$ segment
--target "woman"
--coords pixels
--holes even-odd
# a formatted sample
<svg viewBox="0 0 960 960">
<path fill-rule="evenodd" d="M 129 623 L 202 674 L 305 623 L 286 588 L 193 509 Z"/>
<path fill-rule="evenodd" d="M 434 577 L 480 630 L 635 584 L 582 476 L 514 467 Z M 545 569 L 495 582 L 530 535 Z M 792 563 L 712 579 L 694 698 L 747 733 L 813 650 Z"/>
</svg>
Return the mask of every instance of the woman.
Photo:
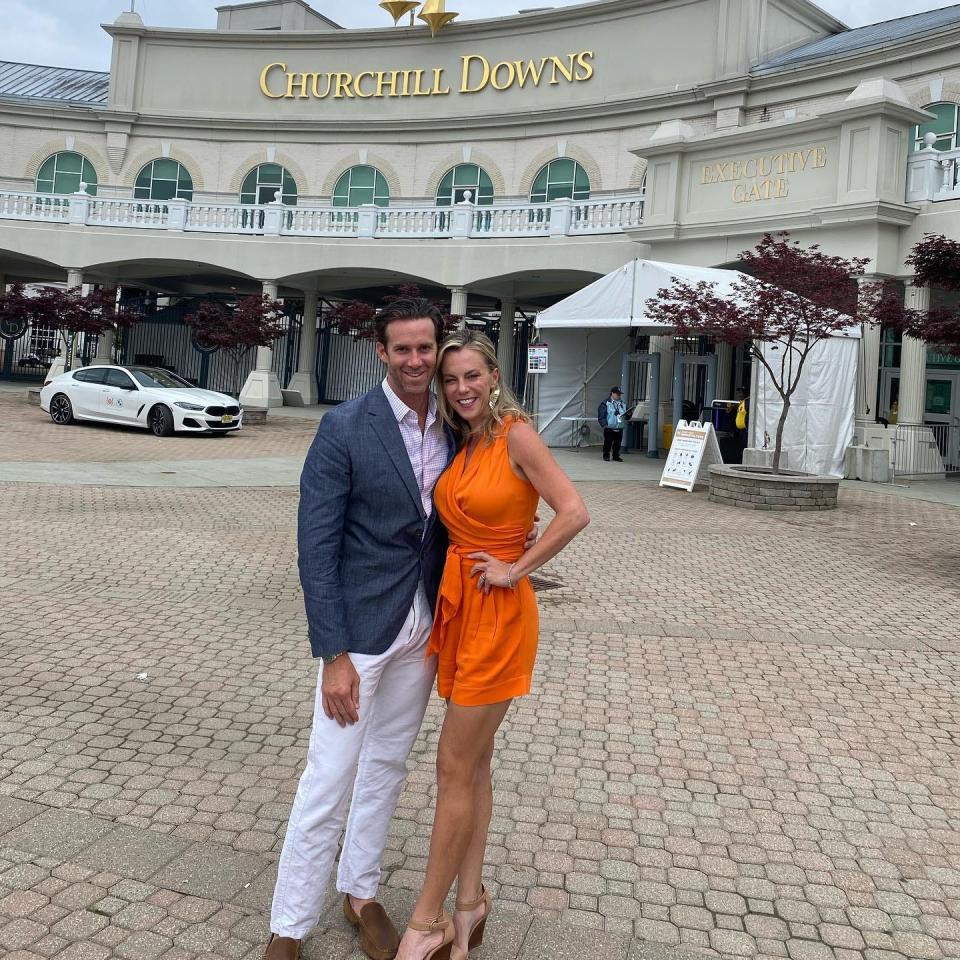
<svg viewBox="0 0 960 960">
<path fill-rule="evenodd" d="M 584 503 L 537 434 L 517 400 L 503 384 L 493 344 L 482 334 L 462 330 L 446 338 L 438 356 L 438 407 L 457 437 L 459 451 L 435 488 L 435 506 L 451 537 L 428 653 L 438 655 L 438 691 L 449 702 L 437 751 L 438 799 L 425 882 L 397 956 L 401 960 L 465 960 L 469 950 L 480 944 L 491 903 L 482 883 L 482 869 L 493 802 L 491 766 L 495 735 L 513 698 L 529 693 L 538 637 L 538 613 L 528 575 L 558 554 L 590 521 Z M 541 496 L 556 513 L 537 545 L 524 553 L 524 542 Z M 453 919 L 446 916 L 442 906 L 456 877 L 458 896 Z"/>
</svg>

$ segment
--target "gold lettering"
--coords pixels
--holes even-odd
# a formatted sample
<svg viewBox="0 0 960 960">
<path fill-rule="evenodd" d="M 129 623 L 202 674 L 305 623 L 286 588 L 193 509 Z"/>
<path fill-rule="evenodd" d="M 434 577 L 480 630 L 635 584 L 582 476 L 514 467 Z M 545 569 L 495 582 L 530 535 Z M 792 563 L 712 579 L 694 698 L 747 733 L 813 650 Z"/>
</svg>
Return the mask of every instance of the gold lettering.
<svg viewBox="0 0 960 960">
<path fill-rule="evenodd" d="M 451 93 L 451 88 L 448 86 L 443 90 L 443 76 L 444 72 L 443 68 L 433 68 L 433 89 L 430 91 L 431 95 L 447 95 Z"/>
<path fill-rule="evenodd" d="M 570 54 L 567 63 L 559 57 L 555 56 L 550 57 L 552 69 L 552 78 L 549 85 L 556 85 L 560 82 L 557 78 L 558 71 L 568 82 L 573 82 L 574 76 L 574 65 L 575 55 Z"/>
<path fill-rule="evenodd" d="M 479 93 L 489 84 L 491 69 L 490 63 L 483 55 L 467 55 L 462 58 L 462 74 L 460 92 L 467 94 Z M 482 78 L 476 86 L 470 85 L 472 65 L 473 61 L 479 61 L 482 66 Z"/>
<path fill-rule="evenodd" d="M 529 61 L 514 61 L 515 70 L 518 84 L 520 88 L 524 88 L 528 79 L 532 78 L 533 86 L 538 87 L 540 83 L 546 62 L 546 58 L 541 58 L 539 62 L 531 60 Z"/>
<path fill-rule="evenodd" d="M 732 195 L 733 202 L 740 204 L 746 202 L 745 189 L 744 185 L 741 182 L 733 186 Z"/>
<path fill-rule="evenodd" d="M 765 156 L 760 159 L 759 167 L 758 176 L 767 177 L 772 173 L 772 158 L 769 156 Z"/>
<path fill-rule="evenodd" d="M 370 71 L 359 72 L 354 79 L 354 92 L 356 97 L 363 99 L 370 98 L 376 96 L 376 92 L 364 93 L 361 87 L 361 81 L 368 77 L 372 79 L 376 78 L 375 72 Z"/>
<path fill-rule="evenodd" d="M 712 169 L 710 165 L 704 165 L 702 169 L 701 178 L 701 183 L 705 185 L 713 183 L 712 174 Z"/>
<path fill-rule="evenodd" d="M 411 69 L 402 71 L 403 83 L 400 96 L 407 97 L 411 95 L 410 86 L 409 86 L 412 73 Z"/>
<path fill-rule="evenodd" d="M 262 70 L 260 76 L 260 89 L 264 96 L 273 99 L 278 99 L 285 98 L 285 94 L 278 94 L 272 93 L 268 85 L 269 75 L 275 68 L 285 72 L 286 68 L 286 63 L 271 63 Z"/>
<path fill-rule="evenodd" d="M 319 82 L 320 74 L 313 74 L 314 79 L 312 85 L 312 96 L 317 99 L 326 99 L 329 95 L 331 91 L 333 75 L 330 73 L 326 73 L 326 88 L 322 94 L 320 93 Z"/>
<path fill-rule="evenodd" d="M 806 167 L 808 156 L 812 151 L 805 152 L 803 151 L 798 151 L 793 153 L 792 157 L 795 162 L 795 164 L 791 166 L 791 172 L 794 172 L 795 168 L 802 172 Z"/>
<path fill-rule="evenodd" d="M 743 167 L 743 175 L 747 178 L 755 179 L 758 176 L 757 171 L 757 161 L 754 157 L 746 161 Z"/>
<path fill-rule="evenodd" d="M 389 87 L 390 92 L 388 96 L 393 97 L 398 96 L 396 88 L 399 71 L 393 71 L 388 74 L 381 72 L 376 75 L 377 81 L 376 97 L 383 97 L 383 92 L 385 87 Z M 384 82 L 386 76 L 389 76 L 389 84 Z"/>
<path fill-rule="evenodd" d="M 576 76 L 576 80 L 580 82 L 586 81 L 592 78 L 594 74 L 594 68 L 592 62 L 594 55 L 594 51 L 585 51 L 580 53 L 576 56 L 576 60 L 579 67 L 583 70 L 583 74 Z"/>
<path fill-rule="evenodd" d="M 775 195 L 777 199 L 787 198 L 789 194 L 789 182 L 785 179 L 779 177 L 776 181 L 776 193 Z"/>
<path fill-rule="evenodd" d="M 733 161 L 731 164 L 731 171 L 730 180 L 738 180 L 743 179 L 742 167 L 740 161 Z"/>
<path fill-rule="evenodd" d="M 430 96 L 431 92 L 430 89 L 423 90 L 421 85 L 425 71 L 422 69 L 415 70 L 415 87 L 412 95 L 415 97 L 420 96 Z"/>
<path fill-rule="evenodd" d="M 822 168 L 826 166 L 827 154 L 825 147 L 817 147 L 813 149 L 813 161 L 812 166 L 815 168 Z"/>
<path fill-rule="evenodd" d="M 491 76 L 491 84 L 494 89 L 502 91 L 508 89 L 514 84 L 516 77 L 516 69 L 513 63 L 505 61 L 499 63 L 493 68 Z M 499 81 L 500 72 L 504 67 L 507 71 L 507 79 L 504 81 Z"/>
<path fill-rule="evenodd" d="M 351 87 L 353 80 L 352 74 L 348 72 L 339 72 L 335 74 L 335 88 L 334 99 L 348 98 L 352 99 L 354 95 Z"/>
<path fill-rule="evenodd" d="M 319 73 L 303 73 L 299 74 L 290 74 L 291 80 L 289 89 L 298 85 L 300 91 L 297 96 L 301 99 L 305 99 L 309 98 L 308 85 L 315 90 L 319 77 Z M 299 76 L 299 81 L 295 80 Z"/>
</svg>

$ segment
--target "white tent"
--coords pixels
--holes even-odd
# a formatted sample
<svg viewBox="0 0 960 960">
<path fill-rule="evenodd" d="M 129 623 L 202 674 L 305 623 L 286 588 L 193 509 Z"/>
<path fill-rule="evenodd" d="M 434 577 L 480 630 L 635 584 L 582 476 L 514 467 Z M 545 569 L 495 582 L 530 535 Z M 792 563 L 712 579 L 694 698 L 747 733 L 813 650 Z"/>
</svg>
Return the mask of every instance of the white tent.
<svg viewBox="0 0 960 960">
<path fill-rule="evenodd" d="M 747 276 L 737 271 L 705 268 L 646 260 L 635 259 L 538 314 L 536 324 L 541 330 L 560 328 L 590 329 L 602 327 L 642 328 L 644 332 L 663 333 L 672 329 L 667 325 L 650 320 L 646 316 L 645 305 L 647 300 L 656 297 L 659 290 L 671 286 L 674 277 L 692 283 L 703 281 L 713 283 L 719 296 L 732 295 L 734 282 Z"/>
<path fill-rule="evenodd" d="M 620 383 L 623 356 L 629 348 L 630 331 L 654 334 L 670 333 L 671 327 L 646 317 L 645 303 L 677 278 L 691 283 L 710 282 L 718 294 L 732 296 L 734 283 L 748 276 L 741 272 L 635 259 L 538 314 L 536 322 L 542 341 L 549 346 L 549 373 L 537 376 L 538 429 L 549 445 L 568 445 L 577 428 L 577 422 L 562 418 L 583 417 L 588 425 L 612 385 Z M 784 447 L 790 452 L 789 468 L 842 476 L 845 449 L 853 439 L 859 329 L 854 326 L 816 347 L 809 358 L 785 428 Z M 780 410 L 779 395 L 760 364 L 754 363 L 758 371 L 752 411 L 753 438 L 761 446 L 766 432 L 773 439 Z M 592 429 L 599 434 L 599 426 L 593 422 Z"/>
</svg>

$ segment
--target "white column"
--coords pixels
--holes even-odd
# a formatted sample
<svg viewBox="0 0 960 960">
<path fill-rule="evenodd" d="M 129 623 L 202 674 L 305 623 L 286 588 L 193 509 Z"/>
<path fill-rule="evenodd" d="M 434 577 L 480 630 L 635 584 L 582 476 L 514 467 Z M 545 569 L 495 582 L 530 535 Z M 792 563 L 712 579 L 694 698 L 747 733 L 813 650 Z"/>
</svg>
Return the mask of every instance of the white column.
<svg viewBox="0 0 960 960">
<path fill-rule="evenodd" d="M 91 365 L 109 365 L 113 363 L 113 349 L 115 341 L 115 333 L 113 329 L 109 329 L 100 334 L 98 339 L 97 352 L 96 356 L 91 360 Z"/>
<path fill-rule="evenodd" d="M 721 400 L 733 399 L 732 395 L 731 380 L 733 357 L 733 348 L 729 343 L 715 342 L 715 352 L 717 359 L 717 374 L 716 399 Z"/>
<path fill-rule="evenodd" d="M 497 348 L 497 354 L 503 379 L 511 389 L 514 387 L 513 376 L 515 353 L 514 323 L 516 310 L 514 297 L 506 297 L 501 299 L 499 334 Z"/>
<path fill-rule="evenodd" d="M 71 345 L 62 341 L 59 345 L 59 356 L 54 359 L 46 377 L 47 381 L 67 369 L 67 353 Z M 78 268 L 67 268 L 67 288 L 72 289 L 76 288 L 82 291 L 83 283 L 83 272 Z M 72 368 L 73 362 L 72 354 L 68 359 Z"/>
<path fill-rule="evenodd" d="M 862 324 L 856 387 L 856 441 L 862 443 L 865 438 L 865 431 L 876 422 L 881 340 L 881 329 L 878 324 Z M 874 293 L 872 289 L 877 283 L 882 283 L 884 278 L 872 275 L 857 277 L 862 310 L 866 305 L 863 301 Z"/>
<path fill-rule="evenodd" d="M 318 401 L 318 394 L 315 375 L 317 356 L 317 343 L 318 295 L 317 291 L 306 290 L 304 297 L 304 306 L 300 339 L 300 346 L 297 370 L 289 385 L 285 399 L 290 401 L 291 405 L 308 406 L 316 405 Z"/>
<path fill-rule="evenodd" d="M 455 286 L 450 288 L 451 299 L 450 314 L 456 316 L 465 316 L 468 308 L 468 290 L 464 287 Z M 461 326 L 466 325 L 461 322 Z"/>
<path fill-rule="evenodd" d="M 659 412 L 659 422 L 662 430 L 662 424 L 673 424 L 673 400 L 674 348 L 674 335 L 664 336 L 650 336 L 649 353 L 659 353 L 660 357 Z M 658 442 L 662 442 L 662 434 Z"/>
<path fill-rule="evenodd" d="M 282 407 L 284 402 L 279 379 L 272 369 L 273 351 L 271 346 L 257 347 L 255 369 L 249 374 L 240 394 L 241 405 L 257 408 Z M 278 284 L 274 281 L 262 281 L 263 294 L 275 300 L 278 295 Z"/>
<path fill-rule="evenodd" d="M 926 365 L 927 347 L 926 343 L 905 335 L 902 340 L 898 410 L 898 424 L 909 425 L 922 424 L 924 420 L 926 397 Z M 924 311 L 929 309 L 930 301 L 929 288 L 916 287 L 908 280 L 905 293 L 905 305 L 910 309 Z"/>
</svg>

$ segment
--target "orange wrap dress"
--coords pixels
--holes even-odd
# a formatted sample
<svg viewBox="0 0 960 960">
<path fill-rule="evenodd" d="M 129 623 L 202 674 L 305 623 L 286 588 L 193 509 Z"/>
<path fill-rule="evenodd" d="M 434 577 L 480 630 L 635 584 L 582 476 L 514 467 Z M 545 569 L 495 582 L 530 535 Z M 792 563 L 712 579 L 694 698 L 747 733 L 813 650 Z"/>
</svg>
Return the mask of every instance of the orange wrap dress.
<svg viewBox="0 0 960 960">
<path fill-rule="evenodd" d="M 461 449 L 435 486 L 435 506 L 448 532 L 450 540 L 428 652 L 438 656 L 438 689 L 440 696 L 462 706 L 475 706 L 497 703 L 529 693 L 538 643 L 539 618 L 534 591 L 525 577 L 513 589 L 493 587 L 488 595 L 477 588 L 477 578 L 469 574 L 476 562 L 468 557 L 479 550 L 510 564 L 522 556 L 526 537 L 532 527 L 540 496 L 531 484 L 514 473 L 509 460 L 507 434 L 514 421 L 508 421 L 493 443 L 481 441 L 466 462 L 466 448 Z"/>
</svg>

